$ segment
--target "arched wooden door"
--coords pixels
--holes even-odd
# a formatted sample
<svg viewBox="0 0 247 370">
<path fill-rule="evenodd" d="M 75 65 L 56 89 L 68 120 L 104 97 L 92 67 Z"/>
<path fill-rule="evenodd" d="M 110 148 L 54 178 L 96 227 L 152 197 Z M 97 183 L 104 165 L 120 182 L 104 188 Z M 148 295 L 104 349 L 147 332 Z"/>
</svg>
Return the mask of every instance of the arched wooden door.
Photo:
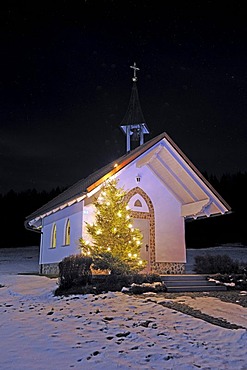
<svg viewBox="0 0 247 370">
<path fill-rule="evenodd" d="M 149 219 L 147 219 L 133 218 L 133 224 L 134 228 L 138 228 L 141 232 L 143 236 L 142 244 L 140 252 L 140 255 L 141 259 L 147 261 L 147 264 L 145 268 L 142 272 L 145 273 L 149 273 L 151 272 L 150 259 L 150 223 Z"/>
</svg>

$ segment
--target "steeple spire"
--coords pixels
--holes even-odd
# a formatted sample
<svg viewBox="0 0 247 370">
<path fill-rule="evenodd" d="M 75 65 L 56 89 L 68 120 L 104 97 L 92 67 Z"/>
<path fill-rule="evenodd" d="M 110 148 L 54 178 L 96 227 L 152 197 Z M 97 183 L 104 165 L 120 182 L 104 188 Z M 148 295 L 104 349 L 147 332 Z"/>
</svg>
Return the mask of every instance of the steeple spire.
<svg viewBox="0 0 247 370">
<path fill-rule="evenodd" d="M 144 142 L 144 134 L 149 134 L 149 130 L 147 126 L 141 109 L 136 82 L 137 82 L 137 78 L 136 71 L 140 70 L 137 66 L 135 62 L 134 65 L 129 67 L 134 70 L 134 74 L 132 79 L 133 83 L 129 104 L 127 111 L 122 121 L 120 126 L 124 132 L 126 136 L 126 150 L 128 153 L 131 149 L 131 143 L 135 142 L 137 144 L 139 140 L 139 145 L 142 145 Z"/>
</svg>

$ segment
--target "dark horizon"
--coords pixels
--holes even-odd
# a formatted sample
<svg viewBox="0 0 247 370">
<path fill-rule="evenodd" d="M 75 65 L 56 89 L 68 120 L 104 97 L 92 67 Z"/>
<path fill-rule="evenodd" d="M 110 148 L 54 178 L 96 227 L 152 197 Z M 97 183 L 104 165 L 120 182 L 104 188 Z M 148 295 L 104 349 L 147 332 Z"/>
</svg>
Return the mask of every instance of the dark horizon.
<svg viewBox="0 0 247 370">
<path fill-rule="evenodd" d="M 167 133 L 200 171 L 220 177 L 225 173 L 247 172 L 247 149 L 246 100 L 247 94 L 246 71 L 247 28 L 243 2 L 237 1 L 232 4 L 215 4 L 211 1 L 189 2 L 175 1 L 171 4 L 161 5 L 145 0 L 139 5 L 132 1 L 96 1 L 74 1 L 73 6 L 67 1 L 57 4 L 35 4 L 31 2 L 4 4 L 1 15 L 1 38 L 2 62 L 0 128 L 0 193 L 4 194 L 11 189 L 18 191 L 35 188 L 39 191 L 69 186 L 125 153 L 125 138 L 119 127 L 128 107 L 132 84 L 132 71 L 130 67 L 135 61 L 140 69 L 137 82 L 141 107 L 147 124 L 151 132 L 147 140 L 163 132 Z"/>
</svg>

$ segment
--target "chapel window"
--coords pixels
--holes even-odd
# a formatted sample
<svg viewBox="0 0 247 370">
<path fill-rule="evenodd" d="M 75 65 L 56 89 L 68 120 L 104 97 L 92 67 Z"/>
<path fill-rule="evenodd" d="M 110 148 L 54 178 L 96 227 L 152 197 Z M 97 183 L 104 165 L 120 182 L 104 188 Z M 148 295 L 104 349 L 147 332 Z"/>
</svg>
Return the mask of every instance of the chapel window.
<svg viewBox="0 0 247 370">
<path fill-rule="evenodd" d="M 57 240 L 57 228 L 55 223 L 53 226 L 52 233 L 51 244 L 51 248 L 56 248 Z"/>
<path fill-rule="evenodd" d="M 142 207 L 142 204 L 140 200 L 138 199 L 137 199 L 134 204 L 135 207 Z"/>
<path fill-rule="evenodd" d="M 70 220 L 68 219 L 66 224 L 65 233 L 65 245 L 70 245 Z"/>
</svg>

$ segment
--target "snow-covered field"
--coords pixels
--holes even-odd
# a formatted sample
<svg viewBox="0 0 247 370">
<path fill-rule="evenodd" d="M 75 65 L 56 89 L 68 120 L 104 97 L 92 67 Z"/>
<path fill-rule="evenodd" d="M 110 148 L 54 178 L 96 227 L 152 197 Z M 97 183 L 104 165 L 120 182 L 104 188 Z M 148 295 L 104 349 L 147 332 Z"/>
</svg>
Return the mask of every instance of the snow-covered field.
<svg viewBox="0 0 247 370">
<path fill-rule="evenodd" d="M 164 297 L 147 295 L 137 298 L 119 293 L 108 293 L 97 296 L 89 295 L 84 296 L 54 297 L 53 292 L 56 287 L 56 280 L 33 275 L 16 275 L 17 272 L 32 272 L 37 264 L 30 251 L 20 258 L 8 258 L 8 253 L 0 249 L 0 284 L 4 285 L 0 290 L 0 332 L 1 338 L 0 369 L 34 370 L 65 369 L 130 369 L 213 369 L 247 369 L 246 347 L 247 343 L 247 329 L 230 330 L 220 327 L 170 309 L 158 304 Z M 202 300 L 193 299 L 198 308 L 209 314 L 224 317 L 227 310 L 227 319 L 234 323 L 238 315 L 239 325 L 246 327 L 247 317 L 247 310 L 235 304 L 222 302 L 216 298 L 209 297 Z M 193 301 L 187 304 L 194 305 Z"/>
<path fill-rule="evenodd" d="M 193 271 L 194 260 L 195 256 L 202 255 L 204 255 L 203 256 L 208 254 L 213 255 L 227 255 L 233 259 L 234 260 L 236 260 L 240 262 L 246 262 L 247 264 L 247 246 L 244 246 L 240 244 L 236 243 L 237 244 L 225 244 L 220 246 L 208 248 L 200 249 L 187 249 L 186 254 L 187 252 L 187 257 L 186 272 L 188 273 L 192 273 Z"/>
</svg>

